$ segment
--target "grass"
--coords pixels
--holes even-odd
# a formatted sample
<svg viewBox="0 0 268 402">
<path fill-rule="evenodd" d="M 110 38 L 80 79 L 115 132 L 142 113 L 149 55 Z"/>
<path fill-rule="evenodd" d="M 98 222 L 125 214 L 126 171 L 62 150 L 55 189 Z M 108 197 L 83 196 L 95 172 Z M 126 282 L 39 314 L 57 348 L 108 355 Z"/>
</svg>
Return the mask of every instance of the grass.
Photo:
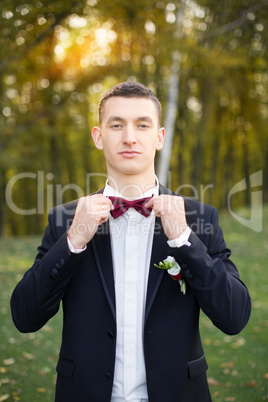
<svg viewBox="0 0 268 402">
<path fill-rule="evenodd" d="M 18 238 L 4 239 L 0 241 L 0 253 L 1 257 L 0 268 L 0 331 L 1 335 L 0 352 L 0 401 L 15 401 L 19 400 L 24 402 L 41 401 L 53 401 L 56 377 L 55 372 L 55 367 L 58 356 L 61 334 L 61 320 L 60 313 L 56 316 L 38 332 L 27 334 L 21 334 L 17 331 L 12 322 L 9 305 L 11 292 L 27 268 L 31 266 L 33 259 L 36 254 L 36 249 L 41 239 L 37 237 L 28 237 L 26 238 Z"/>
<path fill-rule="evenodd" d="M 268 400 L 268 276 L 265 269 L 265 265 L 268 259 L 268 249 L 267 245 L 268 231 L 268 208 L 264 208 L 264 230 L 260 233 L 253 232 L 237 222 L 227 213 L 220 216 L 227 243 L 233 251 L 233 259 L 239 269 L 241 278 L 248 286 L 252 300 L 252 314 L 249 324 L 239 335 L 231 337 L 224 334 L 214 327 L 205 316 L 201 314 L 201 330 L 204 347 L 209 366 L 208 377 L 213 401 L 243 401 L 254 402 Z M 0 401 L 15 401 L 19 400 L 24 402 L 41 401 L 54 401 L 55 376 L 55 370 L 61 338 L 61 312 L 56 316 L 40 331 L 30 334 L 20 334 L 15 328 L 11 320 L 9 302 L 12 290 L 22 275 L 31 265 L 41 237 L 27 237 L 4 239 L 0 240 L 0 332 L 1 336 L 0 349 Z"/>
</svg>

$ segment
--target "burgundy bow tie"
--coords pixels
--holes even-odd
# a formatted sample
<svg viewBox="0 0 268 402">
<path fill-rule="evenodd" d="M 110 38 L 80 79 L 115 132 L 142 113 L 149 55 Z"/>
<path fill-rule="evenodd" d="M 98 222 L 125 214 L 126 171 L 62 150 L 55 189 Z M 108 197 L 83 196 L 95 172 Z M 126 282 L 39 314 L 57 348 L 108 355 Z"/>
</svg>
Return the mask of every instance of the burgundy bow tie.
<svg viewBox="0 0 268 402">
<path fill-rule="evenodd" d="M 132 201 L 128 201 L 128 200 L 121 198 L 115 197 L 109 196 L 111 197 L 108 197 L 111 201 L 115 209 L 110 211 L 113 218 L 116 218 L 120 216 L 126 212 L 131 207 L 146 217 L 150 215 L 152 208 L 146 208 L 145 205 L 152 197 L 143 198 Z"/>
</svg>

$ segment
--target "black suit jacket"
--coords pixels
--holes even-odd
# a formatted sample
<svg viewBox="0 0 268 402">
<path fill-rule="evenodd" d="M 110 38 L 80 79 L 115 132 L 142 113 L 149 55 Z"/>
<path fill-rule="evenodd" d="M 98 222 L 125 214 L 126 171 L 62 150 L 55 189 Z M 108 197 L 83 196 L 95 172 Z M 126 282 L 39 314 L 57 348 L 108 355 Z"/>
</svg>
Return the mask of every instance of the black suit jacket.
<svg viewBox="0 0 268 402">
<path fill-rule="evenodd" d="M 217 327 L 227 334 L 238 334 L 249 320 L 251 302 L 248 292 L 244 284 L 240 281 L 238 271 L 229 258 L 230 252 L 224 241 L 222 231 L 218 224 L 217 212 L 213 207 L 185 198 L 187 221 L 192 230 L 190 237 L 191 247 L 183 246 L 178 249 L 170 248 L 159 218 L 156 218 L 147 294 L 144 330 L 144 351 L 149 402 L 206 402 L 211 400 L 206 377 L 207 365 L 199 335 L 199 313 L 201 308 Z M 93 402 L 110 402 L 113 380 L 116 340 L 116 314 L 114 282 L 108 221 L 101 225 L 85 251 L 77 255 L 70 253 L 67 243 L 67 231 L 72 221 L 78 201 L 75 201 L 55 208 L 51 211 L 47 228 L 33 266 L 26 273 L 13 292 L 11 300 L 12 317 L 16 326 L 22 333 L 36 331 L 58 312 L 61 300 L 64 314 L 62 342 L 57 370 L 56 402 L 88 401 Z M 166 271 L 157 268 L 153 265 L 165 259 L 169 255 L 173 255 L 181 265 L 187 286 L 186 296 L 180 292 L 179 284 L 171 279 Z M 176 194 L 160 185 L 160 193 Z"/>
</svg>

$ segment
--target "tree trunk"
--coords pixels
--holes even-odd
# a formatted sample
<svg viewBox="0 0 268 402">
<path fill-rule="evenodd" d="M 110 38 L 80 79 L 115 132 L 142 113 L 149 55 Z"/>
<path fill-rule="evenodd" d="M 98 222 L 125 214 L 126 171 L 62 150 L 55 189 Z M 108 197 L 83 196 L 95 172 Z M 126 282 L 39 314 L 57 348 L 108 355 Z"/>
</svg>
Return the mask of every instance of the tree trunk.
<svg viewBox="0 0 268 402">
<path fill-rule="evenodd" d="M 171 155 L 173 142 L 174 130 L 177 114 L 177 107 L 179 95 L 179 84 L 180 62 L 181 57 L 179 52 L 173 52 L 173 59 L 172 72 L 170 78 L 168 99 L 166 116 L 164 126 L 166 130 L 165 143 L 164 147 L 160 154 L 157 175 L 161 184 L 166 185 L 167 183 Z"/>
<path fill-rule="evenodd" d="M 0 237 L 3 237 L 4 235 L 4 214 L 5 196 L 5 175 L 3 170 L 1 168 L 0 171 Z"/>
</svg>

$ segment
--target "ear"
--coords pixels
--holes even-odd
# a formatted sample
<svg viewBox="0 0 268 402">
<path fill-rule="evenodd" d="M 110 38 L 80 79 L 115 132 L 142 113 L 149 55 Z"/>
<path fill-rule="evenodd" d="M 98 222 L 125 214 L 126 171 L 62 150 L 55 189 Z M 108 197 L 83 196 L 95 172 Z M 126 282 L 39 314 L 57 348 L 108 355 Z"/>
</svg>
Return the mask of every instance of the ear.
<svg viewBox="0 0 268 402">
<path fill-rule="evenodd" d="M 99 127 L 95 126 L 92 130 L 92 137 L 95 145 L 98 150 L 102 150 L 103 148 L 102 138 L 101 129 Z"/>
<path fill-rule="evenodd" d="M 158 131 L 157 142 L 156 150 L 161 150 L 163 148 L 165 135 L 165 130 L 162 126 Z"/>
</svg>

